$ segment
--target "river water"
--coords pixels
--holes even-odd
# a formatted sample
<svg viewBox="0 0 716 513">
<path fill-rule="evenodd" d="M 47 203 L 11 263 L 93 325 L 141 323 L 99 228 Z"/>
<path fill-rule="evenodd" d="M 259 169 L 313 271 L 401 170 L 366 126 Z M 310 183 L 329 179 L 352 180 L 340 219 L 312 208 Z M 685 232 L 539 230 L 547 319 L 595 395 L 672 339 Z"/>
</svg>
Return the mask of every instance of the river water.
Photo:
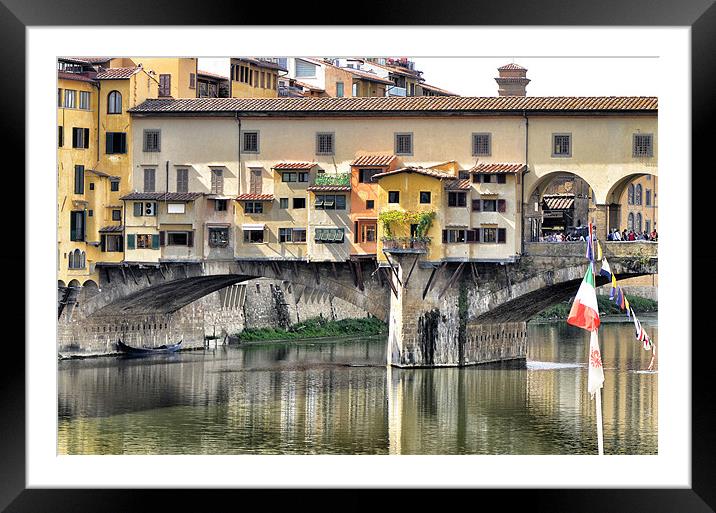
<svg viewBox="0 0 716 513">
<path fill-rule="evenodd" d="M 385 366 L 385 338 L 253 344 L 138 358 L 107 358 L 59 361 L 58 378 L 58 454 L 597 454 L 595 403 L 587 393 L 588 332 L 560 322 L 528 325 L 528 360 L 521 365 L 433 369 L 398 369 Z M 656 454 L 658 450 L 657 423 L 657 373 L 646 371 L 651 356 L 634 337 L 634 324 L 603 320 L 599 337 L 606 378 L 602 392 L 605 454 Z M 658 346 L 657 316 L 639 318 Z"/>
</svg>

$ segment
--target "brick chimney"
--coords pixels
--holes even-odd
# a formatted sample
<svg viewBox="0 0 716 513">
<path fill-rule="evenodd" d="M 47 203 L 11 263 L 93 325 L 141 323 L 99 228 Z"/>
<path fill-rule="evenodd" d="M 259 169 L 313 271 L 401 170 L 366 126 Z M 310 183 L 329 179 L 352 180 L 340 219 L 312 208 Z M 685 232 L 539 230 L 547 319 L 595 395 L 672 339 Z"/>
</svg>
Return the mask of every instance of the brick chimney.
<svg viewBox="0 0 716 513">
<path fill-rule="evenodd" d="M 495 78 L 498 85 L 498 96 L 526 96 L 526 87 L 530 80 L 526 76 L 527 69 L 514 63 L 511 63 L 498 68 L 499 76 Z"/>
</svg>

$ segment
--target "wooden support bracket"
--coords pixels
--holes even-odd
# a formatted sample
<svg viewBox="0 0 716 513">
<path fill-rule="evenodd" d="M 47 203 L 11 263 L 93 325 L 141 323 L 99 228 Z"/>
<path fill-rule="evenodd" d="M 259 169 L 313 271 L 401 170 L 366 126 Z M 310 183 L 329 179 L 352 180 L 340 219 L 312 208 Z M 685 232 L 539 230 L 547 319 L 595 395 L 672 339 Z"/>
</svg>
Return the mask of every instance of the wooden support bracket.
<svg viewBox="0 0 716 513">
<path fill-rule="evenodd" d="M 442 263 L 438 266 L 433 268 L 433 269 L 427 283 L 425 287 L 422 295 L 422 299 L 424 299 L 431 288 L 432 286 L 433 280 L 437 272 L 443 267 L 444 263 Z"/>
<path fill-rule="evenodd" d="M 148 269 L 145 269 L 144 272 L 146 278 L 149 285 L 151 285 L 152 284 L 149 276 L 149 272 Z"/>
<path fill-rule="evenodd" d="M 319 284 L 320 284 L 320 272 L 319 265 L 318 263 L 314 263 L 313 266 L 314 273 L 316 278 L 316 283 Z"/>
<path fill-rule="evenodd" d="M 360 262 L 361 261 L 356 261 L 355 266 L 356 264 L 356 271 L 358 282 L 358 286 L 359 290 L 364 291 L 364 281 L 362 271 L 362 266 Z"/>
<path fill-rule="evenodd" d="M 124 266 L 120 267 L 122 275 L 124 284 L 126 284 L 128 283 L 126 275 L 125 268 Z"/>
<path fill-rule="evenodd" d="M 471 272 L 473 281 L 476 285 L 478 284 L 479 276 L 477 269 L 477 265 L 473 262 L 471 262 L 470 265 Z"/>
<path fill-rule="evenodd" d="M 385 271 L 386 273 L 386 278 L 389 285 L 392 291 L 396 298 L 397 300 L 398 296 L 398 292 L 396 287 L 392 280 L 392 276 L 389 272 Z M 380 268 L 382 272 L 383 270 L 384 272 L 384 268 Z"/>
<path fill-rule="evenodd" d="M 132 277 L 135 283 L 135 284 L 139 284 L 139 283 L 136 277 L 132 267 L 130 266 L 129 265 L 129 270 Z"/>
<path fill-rule="evenodd" d="M 338 275 L 335 264 L 334 262 L 331 262 L 331 265 L 334 278 L 338 279 Z"/>
<path fill-rule="evenodd" d="M 505 274 L 508 290 L 510 297 L 512 296 L 512 290 L 511 281 L 509 275 L 508 270 L 506 265 L 504 265 Z"/>
<path fill-rule="evenodd" d="M 107 281 L 108 284 L 111 283 L 110 272 L 109 273 L 109 268 L 105 267 L 104 269 L 105 273 L 105 277 Z"/>
<path fill-rule="evenodd" d="M 352 260 L 349 260 L 348 262 L 351 275 L 353 280 L 354 286 L 358 287 L 358 279 L 356 269 Z"/>
<path fill-rule="evenodd" d="M 392 271 L 399 285 L 402 287 L 402 283 L 399 277 L 396 265 L 395 267 L 393 263 L 390 259 L 389 255 L 384 251 L 383 252 L 384 256 L 385 256 Z"/>
<path fill-rule="evenodd" d="M 163 267 L 160 263 L 159 268 L 160 273 L 162 276 L 163 280 L 166 280 L 166 276 L 163 269 Z"/>
<path fill-rule="evenodd" d="M 409 280 L 417 263 L 420 254 L 416 254 L 414 260 L 407 277 L 403 285 L 404 288 L 407 288 Z"/>
<path fill-rule="evenodd" d="M 447 290 L 453 286 L 462 273 L 462 270 L 464 266 L 465 262 L 460 262 L 459 266 L 456 269 L 453 273 L 451 277 L 443 288 L 438 297 L 438 299 L 441 299 Z"/>
</svg>

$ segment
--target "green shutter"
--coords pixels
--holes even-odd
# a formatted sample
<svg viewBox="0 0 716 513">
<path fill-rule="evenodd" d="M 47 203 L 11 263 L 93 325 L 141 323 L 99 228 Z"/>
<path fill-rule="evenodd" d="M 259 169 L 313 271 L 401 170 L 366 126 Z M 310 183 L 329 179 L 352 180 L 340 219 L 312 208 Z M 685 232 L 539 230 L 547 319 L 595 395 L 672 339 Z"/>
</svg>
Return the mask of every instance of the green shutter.
<svg viewBox="0 0 716 513">
<path fill-rule="evenodd" d="M 143 203 L 139 202 L 136 202 L 132 205 L 134 205 L 134 216 L 137 217 L 141 217 L 143 214 Z"/>
<path fill-rule="evenodd" d="M 105 153 L 108 154 L 112 154 L 113 152 L 113 133 L 107 131 L 106 136 L 106 144 Z"/>
<path fill-rule="evenodd" d="M 106 235 L 101 235 L 100 248 L 102 253 L 106 251 Z"/>
<path fill-rule="evenodd" d="M 152 237 L 151 249 L 159 249 L 160 245 L 159 242 L 159 235 L 157 234 L 153 234 Z"/>
<path fill-rule="evenodd" d="M 136 235 L 134 234 L 128 234 L 127 237 L 127 249 L 130 250 L 134 250 L 135 248 L 136 242 L 135 244 L 136 239 Z"/>
</svg>

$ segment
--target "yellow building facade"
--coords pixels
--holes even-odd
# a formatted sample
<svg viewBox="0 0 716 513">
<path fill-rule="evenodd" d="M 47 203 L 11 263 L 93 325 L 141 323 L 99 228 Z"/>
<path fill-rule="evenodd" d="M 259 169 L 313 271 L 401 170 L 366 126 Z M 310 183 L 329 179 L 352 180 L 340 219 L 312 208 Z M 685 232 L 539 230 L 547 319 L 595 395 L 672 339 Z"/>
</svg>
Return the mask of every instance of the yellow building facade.
<svg viewBox="0 0 716 513">
<path fill-rule="evenodd" d="M 276 62 L 248 57 L 246 58 L 231 58 L 230 63 L 230 96 L 236 98 L 274 98 L 278 97 L 278 77 L 287 71 L 280 67 Z"/>
</svg>

